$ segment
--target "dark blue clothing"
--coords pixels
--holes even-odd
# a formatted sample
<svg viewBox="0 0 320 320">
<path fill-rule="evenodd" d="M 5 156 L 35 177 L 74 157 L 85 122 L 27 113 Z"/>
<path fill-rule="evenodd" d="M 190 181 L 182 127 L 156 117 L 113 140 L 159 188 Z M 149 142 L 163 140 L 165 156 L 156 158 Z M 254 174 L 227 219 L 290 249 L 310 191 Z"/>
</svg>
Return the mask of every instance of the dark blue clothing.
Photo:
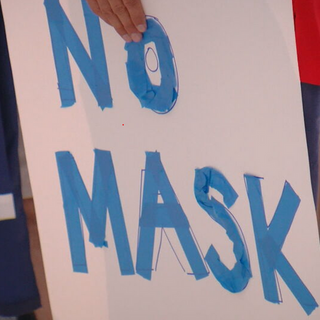
<svg viewBox="0 0 320 320">
<path fill-rule="evenodd" d="M 315 204 L 317 205 L 318 187 L 319 161 L 319 145 L 320 123 L 320 86 L 305 83 L 301 83 L 302 96 L 305 126 L 308 151 L 310 168 L 311 179 L 313 195 Z"/>
<path fill-rule="evenodd" d="M 26 223 L 26 218 L 24 213 L 21 192 L 19 168 L 18 155 L 18 117 L 12 76 L 5 34 L 1 5 L 0 6 L 0 196 L 6 194 L 13 194 L 16 217 L 15 219 L 5 220 L 0 221 L 0 315 L 7 316 L 21 315 L 40 307 L 40 301 L 30 257 L 29 241 Z"/>
</svg>

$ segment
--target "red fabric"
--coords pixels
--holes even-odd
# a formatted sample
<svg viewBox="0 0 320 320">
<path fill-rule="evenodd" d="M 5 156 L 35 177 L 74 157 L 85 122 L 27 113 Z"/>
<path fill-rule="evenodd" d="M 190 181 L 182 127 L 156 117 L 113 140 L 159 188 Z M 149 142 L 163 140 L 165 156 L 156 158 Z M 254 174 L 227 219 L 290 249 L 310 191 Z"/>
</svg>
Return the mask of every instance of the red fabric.
<svg viewBox="0 0 320 320">
<path fill-rule="evenodd" d="M 293 7 L 295 19 L 295 26 L 297 50 L 298 59 L 301 82 L 317 85 L 320 85 L 320 0 L 293 0 Z"/>
</svg>

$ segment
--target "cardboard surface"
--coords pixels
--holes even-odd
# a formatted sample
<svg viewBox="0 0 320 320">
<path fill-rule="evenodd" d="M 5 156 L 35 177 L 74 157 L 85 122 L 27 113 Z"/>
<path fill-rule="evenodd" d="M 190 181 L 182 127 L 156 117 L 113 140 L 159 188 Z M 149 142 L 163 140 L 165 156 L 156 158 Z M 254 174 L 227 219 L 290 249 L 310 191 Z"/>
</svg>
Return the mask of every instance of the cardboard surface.
<svg viewBox="0 0 320 320">
<path fill-rule="evenodd" d="M 108 25 L 101 23 L 113 108 L 101 109 L 74 59 L 69 55 L 76 101 L 72 107 L 62 109 L 45 5 L 38 1 L 2 0 L 21 120 L 37 213 L 38 223 L 54 320 L 94 319 L 109 320 L 134 319 L 262 319 L 319 319 L 319 307 L 308 316 L 281 276 L 277 276 L 283 303 L 275 304 L 265 300 L 251 212 L 244 178 L 245 174 L 260 177 L 267 225 L 272 219 L 287 180 L 301 201 L 281 251 L 318 303 L 320 299 L 320 266 L 318 234 L 310 184 L 298 75 L 295 54 L 291 1 L 200 1 L 144 1 L 145 13 L 159 19 L 169 38 L 177 65 L 179 93 L 176 105 L 168 114 L 160 115 L 142 106 L 130 89 L 126 67 L 127 55 L 123 41 Z M 151 281 L 137 274 L 122 277 L 108 212 L 106 235 L 108 247 L 96 248 L 89 241 L 89 231 L 82 219 L 88 273 L 77 273 L 73 270 L 56 156 L 56 152 L 68 151 L 72 154 L 90 196 L 93 184 L 94 149 L 110 151 L 120 197 L 133 264 L 136 271 L 140 216 L 146 164 L 146 152 L 159 152 L 165 172 L 186 217 L 204 265 L 210 274 L 197 281 L 174 228 L 156 228 Z M 235 260 L 232 243 L 224 231 L 198 204 L 194 194 L 195 169 L 213 167 L 224 175 L 239 196 L 229 209 L 241 229 L 249 255 L 252 277 L 243 292 L 232 293 L 223 288 L 213 275 L 204 257 L 212 243 L 228 268 L 232 270 Z M 60 0 L 61 5 L 88 52 L 89 44 L 80 1 Z M 223 204 L 222 195 L 212 188 L 209 193 Z M 150 57 L 151 70 L 157 59 Z M 167 202 L 160 193 L 158 203 Z M 159 73 L 151 80 L 159 83 Z M 270 245 L 268 252 L 274 251 Z"/>
</svg>

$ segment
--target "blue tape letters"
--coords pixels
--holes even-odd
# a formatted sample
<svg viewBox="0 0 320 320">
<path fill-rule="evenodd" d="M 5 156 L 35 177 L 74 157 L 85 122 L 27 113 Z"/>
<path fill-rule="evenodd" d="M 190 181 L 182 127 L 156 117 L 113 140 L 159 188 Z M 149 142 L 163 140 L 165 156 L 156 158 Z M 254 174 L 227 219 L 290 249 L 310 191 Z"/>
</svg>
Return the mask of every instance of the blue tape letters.
<svg viewBox="0 0 320 320">
<path fill-rule="evenodd" d="M 143 35 L 143 39 L 138 43 L 126 43 L 125 48 L 128 52 L 127 65 L 127 71 L 130 88 L 135 95 L 139 100 L 143 108 L 148 108 L 158 113 L 168 113 L 174 106 L 178 96 L 178 78 L 176 68 L 175 60 L 168 36 L 162 26 L 156 18 L 147 16 L 147 30 Z M 161 81 L 160 85 L 153 85 L 147 73 L 147 68 L 152 72 L 161 72 Z M 157 68 L 153 69 L 148 68 L 146 60 L 146 56 L 152 52 L 157 56 Z M 148 45 L 153 42 L 157 50 L 149 50 Z"/>
<path fill-rule="evenodd" d="M 158 152 L 146 152 L 146 163 L 144 179 L 143 196 L 141 214 L 139 222 L 139 233 L 137 257 L 136 268 L 136 273 L 146 279 L 151 280 L 153 254 L 154 250 L 155 232 L 155 228 L 174 228 L 183 250 L 194 275 L 197 280 L 208 276 L 208 272 L 205 266 L 191 232 L 189 222 L 176 196 L 164 169 Z M 163 203 L 158 203 L 158 193 L 162 195 Z"/>
<path fill-rule="evenodd" d="M 68 107 L 73 105 L 76 101 L 75 96 L 69 60 L 67 48 L 69 49 L 79 68 L 97 101 L 98 105 L 103 109 L 112 107 L 112 102 L 107 65 L 100 26 L 98 17 L 91 12 L 85 0 L 82 0 L 82 3 L 90 49 L 91 59 L 89 56 L 73 27 L 66 15 L 58 0 L 45 0 L 44 2 L 46 9 L 51 38 L 53 52 L 58 80 L 58 85 L 62 107 Z"/>
<path fill-rule="evenodd" d="M 118 258 L 121 275 L 132 275 L 135 273 L 123 214 L 112 160 L 110 151 L 106 151 L 95 149 L 95 159 L 93 183 L 92 200 L 90 198 L 74 159 L 70 152 L 65 151 L 57 152 L 56 157 L 59 174 L 69 241 L 70 248 L 73 267 L 74 272 L 88 272 L 85 253 L 84 240 L 79 212 L 82 216 L 89 232 L 90 237 L 89 240 L 97 247 L 108 246 L 105 240 L 106 234 L 106 223 L 107 211 L 109 212 L 110 220 Z"/>
<path fill-rule="evenodd" d="M 245 175 L 245 179 L 248 197 L 249 199 L 256 244 L 265 299 L 276 304 L 282 302 L 279 296 L 277 279 L 275 273 L 277 271 L 307 314 L 309 315 L 318 305 L 309 291 L 282 252 L 282 248 L 295 216 L 300 200 L 288 182 L 285 183 L 281 197 L 271 223 L 267 225 L 262 196 L 260 178 L 249 175 Z"/>
<path fill-rule="evenodd" d="M 233 250 L 236 260 L 236 262 L 232 270 L 229 270 L 220 259 L 219 255 L 215 248 L 211 245 L 205 257 L 205 259 L 214 275 L 223 287 L 231 292 L 235 293 L 244 290 L 252 276 L 248 252 L 241 229 L 236 220 L 228 209 L 234 204 L 238 196 L 233 188 L 223 174 L 212 168 L 206 167 L 201 169 L 197 169 L 195 174 L 194 189 L 195 196 L 198 203 L 208 214 L 211 218 L 222 226 L 225 230 L 230 240 L 234 243 Z M 208 197 L 209 187 L 216 189 L 223 195 L 225 206 L 212 197 Z"/>
</svg>

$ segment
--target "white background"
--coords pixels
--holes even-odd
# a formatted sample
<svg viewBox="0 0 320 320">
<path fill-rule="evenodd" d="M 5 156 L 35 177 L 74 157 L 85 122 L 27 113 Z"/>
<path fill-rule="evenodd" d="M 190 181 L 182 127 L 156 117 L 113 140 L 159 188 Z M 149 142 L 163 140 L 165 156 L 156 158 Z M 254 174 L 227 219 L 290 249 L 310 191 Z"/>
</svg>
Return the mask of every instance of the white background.
<svg viewBox="0 0 320 320">
<path fill-rule="evenodd" d="M 108 25 L 102 27 L 114 108 L 101 111 L 74 61 L 70 58 L 77 102 L 72 108 L 61 109 L 46 13 L 42 1 L 2 0 L 23 130 L 36 205 L 38 222 L 54 320 L 95 319 L 99 320 L 146 319 L 165 320 L 188 319 L 319 319 L 319 308 L 309 318 L 280 277 L 280 283 L 283 301 L 279 306 L 264 299 L 249 207 L 243 175 L 247 173 L 263 177 L 262 188 L 268 222 L 272 218 L 285 181 L 288 180 L 302 201 L 282 251 L 319 303 L 320 299 L 320 265 L 316 218 L 312 201 L 303 124 L 299 82 L 295 53 L 291 1 L 262 0 L 144 1 L 146 13 L 157 17 L 164 26 L 170 38 L 178 67 L 180 90 L 178 101 L 174 109 L 167 115 L 158 115 L 147 109 L 141 109 L 139 102 L 129 89 L 125 66 L 126 56 L 123 42 Z M 204 253 L 212 243 L 230 268 L 234 264 L 232 244 L 224 232 L 197 204 L 193 194 L 194 169 L 210 166 L 222 171 L 240 196 L 231 210 L 241 226 L 248 246 L 253 276 L 243 293 L 232 294 L 222 288 L 213 275 L 198 281 L 182 272 L 168 244 L 164 242 L 157 272 L 153 272 L 152 281 L 143 280 L 140 276 L 120 277 L 119 270 L 109 222 L 107 231 L 108 249 L 96 249 L 87 242 L 86 247 L 89 274 L 73 274 L 55 156 L 55 152 L 66 150 L 73 154 L 89 191 L 92 185 L 94 148 L 111 150 L 134 262 L 136 258 L 141 172 L 145 165 L 145 151 L 159 151 L 168 176 Z M 88 47 L 80 1 L 63 0 L 62 4 L 82 41 Z"/>
</svg>

